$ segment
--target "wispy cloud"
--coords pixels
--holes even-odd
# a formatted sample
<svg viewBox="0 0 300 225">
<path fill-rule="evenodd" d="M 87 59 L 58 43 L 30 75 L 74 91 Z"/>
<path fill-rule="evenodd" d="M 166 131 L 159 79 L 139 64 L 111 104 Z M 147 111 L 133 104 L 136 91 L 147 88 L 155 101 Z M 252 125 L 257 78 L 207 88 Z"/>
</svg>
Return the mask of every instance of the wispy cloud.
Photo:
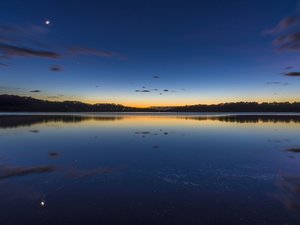
<svg viewBox="0 0 300 225">
<path fill-rule="evenodd" d="M 55 95 L 47 96 L 48 99 L 58 99 L 64 96 L 65 95 L 59 94 L 57 95 Z"/>
<path fill-rule="evenodd" d="M 135 92 L 142 92 L 147 93 L 152 91 L 145 89 L 141 90 L 135 90 Z"/>
<path fill-rule="evenodd" d="M 39 40 L 43 34 L 47 33 L 49 30 L 45 27 L 33 24 L 13 25 L 6 25 L 0 24 L 0 54 L 7 59 L 14 57 L 38 57 L 53 58 L 57 58 L 61 55 L 53 51 L 42 50 L 46 45 Z"/>
<path fill-rule="evenodd" d="M 299 77 L 300 76 L 300 72 L 286 72 L 288 73 L 284 73 L 284 75 L 292 77 Z"/>
<path fill-rule="evenodd" d="M 281 85 L 286 86 L 290 84 L 288 82 L 284 82 L 274 81 L 272 82 L 266 82 L 266 85 Z"/>
<path fill-rule="evenodd" d="M 280 51 L 299 51 L 300 49 L 300 15 L 295 15 L 293 16 L 289 16 L 281 20 L 274 28 L 267 30 L 263 32 L 265 35 L 271 35 L 275 36 L 275 38 L 272 43 Z"/>
<path fill-rule="evenodd" d="M 20 90 L 24 88 L 15 87 L 1 86 L 0 85 L 0 89 L 14 90 Z"/>
<path fill-rule="evenodd" d="M 110 51 L 99 50 L 94 48 L 78 47 L 70 47 L 68 50 L 70 54 L 75 55 L 93 56 L 99 57 L 110 58 L 116 58 L 124 60 L 128 59 L 126 58 L 128 57 L 121 55 L 122 54 L 116 52 Z"/>
<path fill-rule="evenodd" d="M 0 62 L 0 67 L 7 67 L 8 65 L 8 64 Z"/>
<path fill-rule="evenodd" d="M 296 24 L 299 24 L 300 22 L 300 18 L 297 16 L 289 16 L 285 18 L 284 18 L 273 28 L 267 30 L 262 33 L 267 34 L 277 34 L 282 32 Z"/>
<path fill-rule="evenodd" d="M 63 71 L 63 68 L 61 66 L 55 65 L 51 67 L 50 70 L 54 72 L 59 72 Z"/>
<path fill-rule="evenodd" d="M 52 58 L 56 58 L 60 57 L 60 54 L 56 53 L 57 52 L 39 50 L 35 49 L 17 46 L 6 44 L 0 44 L 0 53 L 7 57 L 37 57 Z"/>
<path fill-rule="evenodd" d="M 292 15 L 288 16 L 284 18 L 274 27 L 270 29 L 264 31 L 263 34 L 268 35 L 272 35 L 276 38 L 273 41 L 273 45 L 280 51 L 299 51 L 300 49 L 300 12 L 298 8 L 297 12 Z"/>
<path fill-rule="evenodd" d="M 35 93 L 40 93 L 42 91 L 40 90 L 32 90 L 28 92 Z"/>
<path fill-rule="evenodd" d="M 49 32 L 50 34 L 50 30 L 48 27 L 31 24 L 15 25 L 8 25 L 0 24 L 0 58 L 5 61 L 0 62 L 1 67 L 7 66 L 6 60 L 17 57 L 36 57 L 53 59 L 57 59 L 63 57 L 69 57 L 70 55 L 85 56 L 90 56 L 106 58 L 115 58 L 126 61 L 127 57 L 117 52 L 109 51 L 99 50 L 95 48 L 77 47 L 73 47 L 69 48 L 65 47 L 55 48 L 55 46 L 50 47 L 48 44 L 43 41 L 43 35 Z M 57 72 L 62 71 L 62 67 L 55 66 L 50 68 L 51 71 Z"/>
</svg>

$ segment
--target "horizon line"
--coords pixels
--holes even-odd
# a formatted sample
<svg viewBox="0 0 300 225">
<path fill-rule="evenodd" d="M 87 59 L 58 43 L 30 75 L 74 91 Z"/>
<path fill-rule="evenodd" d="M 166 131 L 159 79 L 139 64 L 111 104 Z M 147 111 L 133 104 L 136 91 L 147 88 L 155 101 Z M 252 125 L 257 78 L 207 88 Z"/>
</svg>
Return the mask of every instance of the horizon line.
<svg viewBox="0 0 300 225">
<path fill-rule="evenodd" d="M 179 105 L 181 104 L 175 105 L 164 105 L 156 106 L 152 105 L 146 106 L 136 106 L 128 104 L 124 104 L 113 102 L 103 102 L 91 103 L 83 101 L 77 100 L 67 100 L 69 99 L 63 100 L 52 100 L 34 97 L 25 95 L 25 96 L 20 95 L 4 94 L 0 94 L 0 96 L 11 96 L 25 98 L 31 98 L 37 100 L 51 102 L 61 102 L 59 103 L 68 102 L 76 102 L 89 105 L 95 105 L 100 104 L 98 105 L 105 104 L 109 104 L 120 105 L 125 107 L 138 108 L 142 109 L 153 108 L 168 108 L 181 107 L 198 106 L 196 105 L 209 106 L 220 105 L 229 104 L 246 103 L 250 103 L 265 104 L 263 103 L 270 104 L 274 103 L 278 104 L 282 104 L 287 103 L 291 104 L 296 103 L 300 103 L 300 101 L 241 101 L 231 101 L 221 102 L 209 104 L 205 103 L 185 104 Z"/>
</svg>

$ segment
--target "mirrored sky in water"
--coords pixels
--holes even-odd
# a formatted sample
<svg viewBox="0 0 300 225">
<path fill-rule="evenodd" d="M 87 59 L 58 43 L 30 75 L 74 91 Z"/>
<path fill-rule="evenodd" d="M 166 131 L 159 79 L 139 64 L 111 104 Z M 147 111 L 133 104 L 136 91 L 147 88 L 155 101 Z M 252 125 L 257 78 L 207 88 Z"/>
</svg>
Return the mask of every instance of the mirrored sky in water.
<svg viewBox="0 0 300 225">
<path fill-rule="evenodd" d="M 182 115 L 120 114 L 32 115 L 15 115 L 0 115 L 0 207 L 1 213 L 0 224 L 55 224 L 227 224 L 297 224 L 300 219 L 300 115 L 264 115 L 200 115 L 192 114 Z"/>
</svg>

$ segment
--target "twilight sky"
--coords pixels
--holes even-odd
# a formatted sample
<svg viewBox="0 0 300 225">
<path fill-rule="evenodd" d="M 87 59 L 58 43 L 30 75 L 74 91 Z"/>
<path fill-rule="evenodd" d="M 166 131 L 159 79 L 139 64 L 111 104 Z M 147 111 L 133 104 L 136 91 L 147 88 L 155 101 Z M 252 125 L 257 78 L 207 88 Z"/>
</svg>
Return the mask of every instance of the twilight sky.
<svg viewBox="0 0 300 225">
<path fill-rule="evenodd" d="M 83 1 L 43 0 L 36 1 L 10 0 L 1 2 L 0 13 L 0 94 L 14 94 L 57 101 L 68 100 L 78 100 L 91 103 L 111 102 L 134 106 L 177 105 L 239 101 L 300 101 L 300 3 L 296 0 L 226 0 L 138 0 L 134 1 L 116 0 L 87 0 Z"/>
</svg>

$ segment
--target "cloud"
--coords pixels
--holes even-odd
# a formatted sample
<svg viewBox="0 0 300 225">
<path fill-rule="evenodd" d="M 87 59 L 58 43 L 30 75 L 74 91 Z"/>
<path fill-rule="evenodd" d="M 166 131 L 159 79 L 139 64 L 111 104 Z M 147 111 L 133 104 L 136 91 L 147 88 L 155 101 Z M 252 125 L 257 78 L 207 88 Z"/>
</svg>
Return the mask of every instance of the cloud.
<svg viewBox="0 0 300 225">
<path fill-rule="evenodd" d="M 145 89 L 143 90 L 135 90 L 135 92 L 152 92 L 149 90 Z"/>
<path fill-rule="evenodd" d="M 292 77 L 299 77 L 300 76 L 300 72 L 286 72 L 288 73 L 284 73 L 284 75 Z"/>
<path fill-rule="evenodd" d="M 164 92 L 168 92 L 169 90 L 168 89 L 164 89 Z"/>
<path fill-rule="evenodd" d="M 65 47 L 61 49 L 61 52 L 54 51 L 49 48 L 48 44 L 41 41 L 41 36 L 49 31 L 48 27 L 31 24 L 13 25 L 6 25 L 0 24 L 0 59 L 8 59 L 16 57 L 38 57 L 43 58 L 56 59 L 62 57 L 70 57 L 70 55 L 83 56 L 91 56 L 107 58 L 115 58 L 126 61 L 127 57 L 117 52 L 111 51 L 107 51 L 99 50 L 94 48 L 78 47 L 73 47 L 69 48 Z M 62 68 L 58 66 L 54 66 L 50 68 L 51 71 L 56 72 L 62 71 Z M 7 66 L 6 62 L 0 61 L 0 67 Z"/>
<path fill-rule="evenodd" d="M 127 58 L 127 57 L 122 55 L 119 53 L 111 51 L 107 51 L 99 50 L 94 48 L 78 47 L 70 47 L 68 50 L 70 54 L 75 55 L 93 56 L 107 58 L 116 58 L 124 60 L 128 59 Z"/>
<path fill-rule="evenodd" d="M 285 67 L 285 70 L 289 70 L 293 69 L 293 66 L 289 66 Z"/>
<path fill-rule="evenodd" d="M 54 72 L 58 72 L 63 71 L 63 68 L 57 65 L 52 66 L 50 69 L 50 70 Z"/>
<path fill-rule="evenodd" d="M 40 93 L 42 91 L 40 90 L 32 90 L 28 92 L 35 93 Z"/>
<path fill-rule="evenodd" d="M 290 84 L 287 82 L 283 82 L 275 81 L 273 82 L 266 82 L 266 85 L 281 85 L 286 86 Z"/>
<path fill-rule="evenodd" d="M 42 26 L 34 24 L 30 24 L 14 25 L 8 25 L 0 24 L 0 31 L 1 35 L 16 35 L 24 37 L 22 38 L 30 36 L 32 37 L 38 35 L 43 34 L 49 31 L 45 26 Z"/>
<path fill-rule="evenodd" d="M 275 45 L 281 51 L 296 51 L 300 50 L 300 31 L 296 31 L 298 32 L 293 32 L 283 35 L 282 35 L 278 37 L 273 41 L 273 45 Z"/>
<path fill-rule="evenodd" d="M 272 43 L 280 51 L 299 51 L 300 49 L 300 16 L 299 14 L 297 15 L 289 16 L 281 20 L 274 28 L 267 30 L 263 32 L 265 35 L 271 35 L 275 36 L 275 38 Z"/>
<path fill-rule="evenodd" d="M 49 173 L 55 171 L 55 168 L 52 166 L 45 166 L 27 167 L 11 167 L 3 166 L 1 167 L 0 168 L 0 179 L 5 179 L 15 177 L 28 175 L 33 174 L 45 173 Z"/>
<path fill-rule="evenodd" d="M 8 65 L 8 64 L 0 62 L 0 67 L 7 67 Z"/>
<path fill-rule="evenodd" d="M 24 88 L 15 87 L 1 86 L 0 85 L 0 89 L 6 89 L 11 90 L 9 89 L 14 90 L 20 90 Z"/>
<path fill-rule="evenodd" d="M 154 78 L 152 79 L 160 79 L 160 77 L 156 75 L 152 77 Z"/>
<path fill-rule="evenodd" d="M 48 99 L 57 99 L 64 96 L 65 95 L 55 95 L 51 96 L 47 96 Z"/>
<path fill-rule="evenodd" d="M 292 26 L 300 22 L 300 18 L 297 16 L 290 16 L 281 20 L 274 28 L 267 30 L 262 33 L 267 34 L 277 34 L 284 31 L 284 30 L 288 29 Z"/>
<path fill-rule="evenodd" d="M 39 50 L 23 47 L 16 46 L 7 44 L 0 44 L 0 54 L 1 52 L 4 56 L 11 57 L 35 57 L 52 58 L 56 58 L 60 57 L 60 54 L 50 51 L 45 51 Z"/>
</svg>

